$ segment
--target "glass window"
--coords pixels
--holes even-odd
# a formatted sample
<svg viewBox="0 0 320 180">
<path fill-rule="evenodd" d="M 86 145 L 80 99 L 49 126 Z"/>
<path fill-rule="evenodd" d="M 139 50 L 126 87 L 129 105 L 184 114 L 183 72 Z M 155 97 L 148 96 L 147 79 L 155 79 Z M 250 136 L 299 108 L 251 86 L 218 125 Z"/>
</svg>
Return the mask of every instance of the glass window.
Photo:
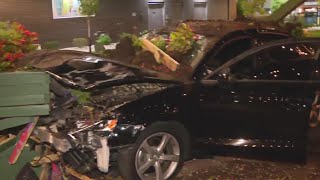
<svg viewBox="0 0 320 180">
<path fill-rule="evenodd" d="M 305 80 L 310 79 L 310 75 L 312 71 L 315 60 L 315 48 L 309 45 L 305 44 L 298 44 L 291 46 L 277 46 L 273 48 L 266 50 L 259 51 L 258 53 L 249 56 L 234 64 L 220 72 L 218 76 L 225 76 L 231 79 L 246 79 L 281 80 Z"/>
</svg>

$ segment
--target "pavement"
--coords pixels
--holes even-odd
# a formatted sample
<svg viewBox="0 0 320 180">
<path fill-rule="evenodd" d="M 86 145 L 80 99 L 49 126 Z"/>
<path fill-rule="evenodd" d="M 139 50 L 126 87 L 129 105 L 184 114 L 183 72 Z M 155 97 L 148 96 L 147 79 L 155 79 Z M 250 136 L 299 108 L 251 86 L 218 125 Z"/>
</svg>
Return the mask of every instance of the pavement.
<svg viewBox="0 0 320 180">
<path fill-rule="evenodd" d="M 202 159 L 197 159 L 186 162 L 180 174 L 174 179 L 181 180 L 226 180 L 224 179 L 233 180 L 269 180 L 320 180 L 320 128 L 310 129 L 308 148 L 307 163 L 303 165 L 294 163 L 274 160 L 260 160 L 245 158 L 221 156 L 213 156 L 212 158 Z"/>
<path fill-rule="evenodd" d="M 186 162 L 180 174 L 174 179 L 181 180 L 220 180 L 224 179 L 233 180 L 240 179 L 264 180 L 269 179 L 276 180 L 320 180 L 320 153 L 318 154 L 310 154 L 310 157 L 306 165 L 300 165 L 292 163 L 284 162 L 265 161 L 242 158 L 226 157 L 220 156 L 216 156 L 211 159 L 201 159 L 193 160 Z"/>
</svg>

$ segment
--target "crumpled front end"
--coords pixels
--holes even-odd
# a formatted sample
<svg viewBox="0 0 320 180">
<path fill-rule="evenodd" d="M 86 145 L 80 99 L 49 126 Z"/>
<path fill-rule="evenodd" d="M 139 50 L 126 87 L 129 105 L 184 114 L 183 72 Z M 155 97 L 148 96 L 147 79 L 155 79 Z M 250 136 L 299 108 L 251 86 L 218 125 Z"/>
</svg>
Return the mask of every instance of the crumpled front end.
<svg viewBox="0 0 320 180">
<path fill-rule="evenodd" d="M 166 84 L 146 83 L 138 83 L 115 86 L 102 89 L 97 89 L 91 93 L 77 91 L 78 96 L 74 95 L 78 102 L 72 102 L 72 106 L 66 106 L 62 108 L 58 103 L 54 103 L 49 117 L 42 119 L 40 124 L 34 129 L 34 135 L 39 138 L 41 142 L 51 144 L 55 150 L 59 152 L 65 164 L 80 173 L 85 174 L 95 169 L 99 169 L 102 172 L 107 173 L 109 169 L 111 155 L 110 152 L 115 152 L 120 149 L 128 147 L 131 139 L 144 129 L 144 125 L 138 125 L 124 124 L 120 121 L 118 121 L 118 117 L 123 115 L 118 109 L 123 106 L 129 103 L 161 91 L 170 86 Z M 83 95 L 87 95 L 85 101 Z"/>
</svg>

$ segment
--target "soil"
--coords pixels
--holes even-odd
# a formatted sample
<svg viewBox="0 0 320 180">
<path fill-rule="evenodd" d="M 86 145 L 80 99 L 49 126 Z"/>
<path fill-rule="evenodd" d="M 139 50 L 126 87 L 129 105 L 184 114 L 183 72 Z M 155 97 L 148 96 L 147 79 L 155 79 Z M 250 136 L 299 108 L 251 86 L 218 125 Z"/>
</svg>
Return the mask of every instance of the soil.
<svg viewBox="0 0 320 180">
<path fill-rule="evenodd" d="M 177 72 L 173 72 L 165 66 L 156 62 L 154 56 L 151 52 L 143 50 L 136 50 L 132 45 L 132 41 L 128 38 L 123 38 L 125 39 L 121 39 L 119 43 L 114 50 L 105 50 L 104 55 L 108 58 L 113 59 L 126 63 L 132 64 L 141 67 L 156 71 L 174 75 L 177 76 L 182 74 L 180 73 L 186 73 L 191 70 L 191 68 L 184 65 L 183 64 L 183 59 L 187 59 L 191 52 L 189 52 L 185 54 L 174 52 L 168 52 L 169 55 L 177 61 L 182 64 L 179 68 Z"/>
<path fill-rule="evenodd" d="M 194 33 L 209 36 L 216 36 L 220 38 L 229 33 L 233 31 L 239 30 L 259 28 L 274 28 L 280 31 L 287 32 L 287 30 L 274 23 L 267 23 L 252 21 L 246 20 L 248 21 L 233 21 L 213 20 L 189 20 L 184 22 L 190 26 Z"/>
</svg>

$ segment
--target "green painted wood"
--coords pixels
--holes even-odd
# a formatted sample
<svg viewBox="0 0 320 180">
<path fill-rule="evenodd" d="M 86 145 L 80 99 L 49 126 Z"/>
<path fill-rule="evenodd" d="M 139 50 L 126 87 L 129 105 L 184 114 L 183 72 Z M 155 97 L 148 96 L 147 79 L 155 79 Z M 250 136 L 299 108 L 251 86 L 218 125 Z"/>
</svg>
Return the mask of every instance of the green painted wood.
<svg viewBox="0 0 320 180">
<path fill-rule="evenodd" d="M 10 118 L 0 119 L 0 131 L 10 128 L 16 127 L 22 125 L 32 122 L 34 119 L 34 117 L 14 117 Z"/>
<path fill-rule="evenodd" d="M 17 137 L 13 138 L 13 139 L 9 141 L 4 144 L 0 145 L 0 153 L 6 150 L 12 146 L 15 145 L 16 141 L 17 141 Z"/>
<path fill-rule="evenodd" d="M 45 84 L 21 85 L 17 84 L 16 86 L 12 85 L 13 86 L 0 86 L 0 97 L 9 97 L 22 96 L 33 95 L 37 95 L 48 94 L 49 92 L 49 84 Z"/>
<path fill-rule="evenodd" d="M 43 72 L 25 72 L 21 71 L 23 72 L 6 72 L 0 73 L 0 86 L 22 85 L 25 84 L 49 84 L 50 80 L 49 76 L 47 73 Z"/>
<path fill-rule="evenodd" d="M 10 165 L 8 164 L 8 160 L 10 155 L 13 150 L 14 146 L 11 146 L 11 147 L 0 153 L 0 172 L 1 176 L 0 179 L 9 180 L 14 180 L 17 178 L 16 177 L 25 164 L 33 160 L 34 156 L 35 157 L 39 155 L 34 151 L 32 151 L 31 152 L 30 147 L 26 146 L 22 152 L 18 160 L 15 165 Z M 34 169 L 38 177 L 41 169 L 40 167 L 35 169 Z"/>
<path fill-rule="evenodd" d="M 29 116 L 33 116 L 48 115 L 49 113 L 49 105 L 31 105 L 29 106 L 23 106 L 5 107 L 0 107 L 0 117 L 14 117 Z"/>
<path fill-rule="evenodd" d="M 40 95 L 39 93 L 39 95 L 35 95 L 15 96 L 0 97 L 0 107 L 13 106 L 31 105 L 44 104 L 48 104 L 50 100 L 49 95 L 47 94 Z"/>
</svg>

